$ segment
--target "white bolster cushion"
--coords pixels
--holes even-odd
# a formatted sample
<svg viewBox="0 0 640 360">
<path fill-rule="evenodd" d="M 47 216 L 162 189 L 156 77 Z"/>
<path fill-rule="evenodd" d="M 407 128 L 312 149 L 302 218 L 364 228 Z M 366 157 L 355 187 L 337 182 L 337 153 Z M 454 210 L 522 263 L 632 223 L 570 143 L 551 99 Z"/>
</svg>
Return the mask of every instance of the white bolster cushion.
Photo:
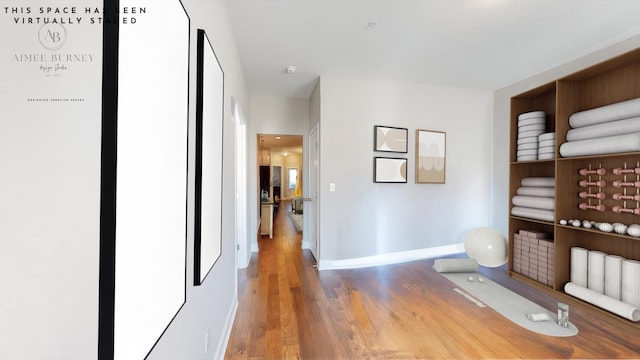
<svg viewBox="0 0 640 360">
<path fill-rule="evenodd" d="M 640 116 L 640 98 L 638 98 L 629 100 L 608 105 L 588 110 L 577 112 L 569 116 L 569 123 L 573 129 L 575 128 L 613 121 L 625 119 Z"/>
<path fill-rule="evenodd" d="M 546 221 L 555 221 L 555 212 L 551 210 L 547 210 L 516 206 L 514 206 L 511 211 L 511 215 L 517 216 L 539 220 Z"/>
<path fill-rule="evenodd" d="M 433 268 L 438 272 L 444 273 L 445 272 L 477 272 L 479 268 L 478 262 L 474 259 L 436 259 L 434 262 Z"/>
<path fill-rule="evenodd" d="M 568 281 L 564 289 L 566 293 L 592 304 L 618 315 L 635 322 L 640 321 L 640 309 L 634 306 L 608 296 L 583 287 Z"/>
<path fill-rule="evenodd" d="M 524 186 L 518 188 L 516 192 L 519 195 L 533 196 L 548 197 L 555 197 L 555 187 L 538 187 L 528 186 Z"/>
<path fill-rule="evenodd" d="M 596 138 L 634 133 L 640 132 L 640 117 L 631 118 L 587 126 L 568 130 L 566 137 L 566 141 L 575 141 Z"/>
<path fill-rule="evenodd" d="M 555 178 L 553 177 L 526 177 L 528 178 L 523 178 L 521 181 L 521 185 L 523 186 L 542 187 L 555 187 Z"/>
<path fill-rule="evenodd" d="M 513 205 L 517 206 L 533 208 L 547 210 L 555 210 L 555 198 L 548 197 L 528 196 L 519 195 L 515 195 L 512 199 Z"/>
<path fill-rule="evenodd" d="M 563 157 L 569 157 L 595 155 L 612 154 L 616 153 L 640 151 L 640 133 L 632 133 L 634 134 L 621 135 L 583 140 L 566 142 L 561 145 L 559 151 Z"/>
</svg>

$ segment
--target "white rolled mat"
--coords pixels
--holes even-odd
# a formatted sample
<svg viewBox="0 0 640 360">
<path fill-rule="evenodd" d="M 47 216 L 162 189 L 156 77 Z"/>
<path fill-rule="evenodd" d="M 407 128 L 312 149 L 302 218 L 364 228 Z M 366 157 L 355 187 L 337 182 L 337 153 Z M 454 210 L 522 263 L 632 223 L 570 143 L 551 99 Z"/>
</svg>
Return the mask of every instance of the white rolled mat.
<svg viewBox="0 0 640 360">
<path fill-rule="evenodd" d="M 633 321 L 636 322 L 640 321 L 640 310 L 638 307 L 625 303 L 621 301 L 578 285 L 572 282 L 568 282 L 564 288 L 566 293 L 583 300 L 620 316 Z"/>
<path fill-rule="evenodd" d="M 546 210 L 531 208 L 526 207 L 514 206 L 511 211 L 511 215 L 517 216 L 546 221 L 555 221 L 555 212 L 551 210 Z"/>
<path fill-rule="evenodd" d="M 551 187 L 540 187 L 528 186 L 519 187 L 515 192 L 519 195 L 531 196 L 550 197 L 555 197 L 555 188 Z"/>
<path fill-rule="evenodd" d="M 568 130 L 566 137 L 566 141 L 573 141 L 612 136 L 640 132 L 640 117 L 636 117 L 632 118 L 587 126 Z"/>
<path fill-rule="evenodd" d="M 625 119 L 640 116 L 640 98 L 638 98 L 629 100 L 579 112 L 570 115 L 569 120 L 571 127 L 575 128 L 613 121 Z"/>
<path fill-rule="evenodd" d="M 604 294 L 608 296 L 616 299 L 621 301 L 622 264 L 623 257 L 612 255 L 607 255 L 605 258 L 605 285 Z"/>
<path fill-rule="evenodd" d="M 530 136 L 528 137 L 518 138 L 517 141 L 517 145 L 520 145 L 530 143 L 536 143 L 536 145 L 539 141 L 538 137 L 536 136 Z"/>
<path fill-rule="evenodd" d="M 547 140 L 555 140 L 556 138 L 556 134 L 555 132 L 552 132 L 548 133 L 544 133 L 539 135 L 538 137 L 540 141 Z"/>
<path fill-rule="evenodd" d="M 634 134 L 621 135 L 598 138 L 566 142 L 561 145 L 559 150 L 561 155 L 564 157 L 569 157 L 595 155 L 609 154 L 640 151 L 640 133 L 632 133 Z"/>
<path fill-rule="evenodd" d="M 518 134 L 518 138 L 536 137 L 537 139 L 540 134 L 544 133 L 544 130 L 531 130 L 529 131 L 519 131 Z"/>
<path fill-rule="evenodd" d="M 605 258 L 607 254 L 603 252 L 597 251 L 589 251 L 588 254 L 587 277 L 587 288 L 601 294 L 604 294 L 605 270 Z"/>
<path fill-rule="evenodd" d="M 438 272 L 444 273 L 447 272 L 477 272 L 479 268 L 478 262 L 474 259 L 436 259 L 434 262 L 433 268 Z"/>
<path fill-rule="evenodd" d="M 512 199 L 512 203 L 516 206 L 528 207 L 531 208 L 547 210 L 555 210 L 555 198 L 551 197 L 528 196 L 522 195 L 515 195 Z"/>
<path fill-rule="evenodd" d="M 527 161 L 538 160 L 538 158 L 537 154 L 535 155 L 521 155 L 516 157 L 517 161 Z"/>
<path fill-rule="evenodd" d="M 588 282 L 588 250 L 584 248 L 578 247 L 572 247 L 570 254 L 570 281 L 580 286 L 587 288 Z"/>
<path fill-rule="evenodd" d="M 526 143 L 518 145 L 517 144 L 517 149 L 518 151 L 523 150 L 529 150 L 533 149 L 537 150 L 539 148 L 539 144 L 535 142 L 530 142 L 532 143 Z"/>
<path fill-rule="evenodd" d="M 545 187 L 555 187 L 555 178 L 553 177 L 526 177 L 521 180 L 521 184 L 522 186 Z"/>
<path fill-rule="evenodd" d="M 555 139 L 551 139 L 547 140 L 539 140 L 539 147 L 551 147 L 555 148 Z"/>
<path fill-rule="evenodd" d="M 638 261 L 625 259 L 622 263 L 622 277 L 621 300 L 626 303 L 636 306 L 640 306 L 640 262 Z"/>
<path fill-rule="evenodd" d="M 553 153 L 546 153 L 538 154 L 538 160 L 543 160 L 554 159 L 555 157 L 555 152 L 551 152 Z"/>
</svg>

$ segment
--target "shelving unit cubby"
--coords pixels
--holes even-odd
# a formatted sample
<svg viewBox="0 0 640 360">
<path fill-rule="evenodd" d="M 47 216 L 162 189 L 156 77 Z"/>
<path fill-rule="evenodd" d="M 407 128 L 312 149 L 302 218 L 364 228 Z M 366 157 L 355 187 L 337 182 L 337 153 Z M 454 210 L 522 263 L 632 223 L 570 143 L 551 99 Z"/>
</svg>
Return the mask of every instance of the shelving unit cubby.
<svg viewBox="0 0 640 360">
<path fill-rule="evenodd" d="M 640 48 L 632 51 L 513 97 L 510 103 L 510 175 L 509 210 L 513 207 L 511 200 L 525 177 L 555 177 L 555 221 L 549 222 L 509 215 L 509 248 L 513 249 L 515 233 L 521 230 L 543 231 L 552 235 L 555 243 L 554 274 L 552 286 L 548 286 L 516 273 L 513 269 L 513 250 L 510 251 L 509 273 L 511 277 L 557 296 L 570 297 L 564 293 L 564 286 L 570 279 L 570 248 L 576 246 L 634 260 L 640 260 L 640 238 L 614 233 L 606 233 L 598 230 L 559 224 L 560 219 L 574 219 L 613 223 L 640 224 L 640 215 L 625 213 L 615 213 L 609 210 L 621 201 L 612 199 L 613 193 L 620 190 L 609 185 L 615 180 L 624 177 L 612 174 L 610 170 L 617 167 L 637 167 L 640 163 L 640 152 L 564 158 L 560 157 L 559 148 L 566 140 L 570 114 L 640 97 Z M 556 132 L 556 156 L 553 160 L 516 161 L 518 115 L 533 111 L 544 111 L 546 115 L 546 132 Z M 635 330 L 640 330 L 640 324 L 630 321 L 589 304 L 584 304 L 592 307 L 595 313 L 615 319 Z M 601 189 L 579 187 L 579 180 L 604 180 L 608 185 Z M 600 191 L 606 194 L 605 200 L 579 198 L 580 191 Z M 578 207 L 580 202 L 604 204 L 607 210 L 603 212 L 591 209 L 583 210 Z M 600 167 L 607 169 L 607 175 L 579 175 L 581 168 L 594 169 Z M 640 175 L 627 175 L 629 181 L 640 181 Z M 632 208 L 640 207 L 640 201 L 632 204 L 623 204 Z"/>
</svg>

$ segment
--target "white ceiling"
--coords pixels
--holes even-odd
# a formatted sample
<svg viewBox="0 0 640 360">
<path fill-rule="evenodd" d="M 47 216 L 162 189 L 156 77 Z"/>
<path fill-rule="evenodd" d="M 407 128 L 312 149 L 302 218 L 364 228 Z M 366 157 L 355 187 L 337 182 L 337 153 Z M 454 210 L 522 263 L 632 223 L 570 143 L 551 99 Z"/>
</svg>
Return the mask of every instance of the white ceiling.
<svg viewBox="0 0 640 360">
<path fill-rule="evenodd" d="M 308 98 L 317 78 L 322 75 L 369 78 L 493 91 L 512 84 L 640 33 L 640 0 L 225 0 L 250 92 L 285 97 Z M 297 73 L 290 75 L 285 73 L 285 66 L 297 66 Z M 367 26 L 375 21 L 376 27 Z"/>
</svg>

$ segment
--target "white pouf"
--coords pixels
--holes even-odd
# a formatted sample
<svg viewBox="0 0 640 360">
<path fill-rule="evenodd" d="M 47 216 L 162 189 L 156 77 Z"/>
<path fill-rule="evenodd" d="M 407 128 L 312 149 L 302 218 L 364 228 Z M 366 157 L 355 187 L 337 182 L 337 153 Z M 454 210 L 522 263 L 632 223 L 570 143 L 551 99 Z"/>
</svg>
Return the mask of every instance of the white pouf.
<svg viewBox="0 0 640 360">
<path fill-rule="evenodd" d="M 501 233 L 494 229 L 490 228 L 476 228 L 468 233 L 465 237 L 464 243 L 464 247 L 467 254 L 471 259 L 475 259 L 480 265 L 488 267 L 497 267 L 505 264 L 508 260 L 508 241 Z"/>
</svg>

